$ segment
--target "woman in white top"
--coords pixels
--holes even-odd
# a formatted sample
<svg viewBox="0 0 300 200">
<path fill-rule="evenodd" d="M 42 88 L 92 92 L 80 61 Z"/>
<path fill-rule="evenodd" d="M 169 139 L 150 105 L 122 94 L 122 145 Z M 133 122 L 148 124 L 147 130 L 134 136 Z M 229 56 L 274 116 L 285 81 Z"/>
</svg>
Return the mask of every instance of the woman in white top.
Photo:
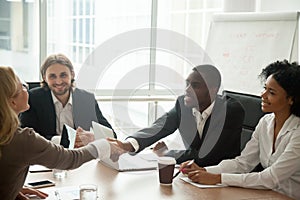
<svg viewBox="0 0 300 200">
<path fill-rule="evenodd" d="M 235 186 L 248 188 L 265 189 L 271 189 L 279 192 L 296 199 L 300 199 L 300 98 L 300 66 L 296 63 L 289 63 L 286 60 L 273 63 L 264 68 L 260 76 L 265 83 L 265 87 L 261 95 L 262 100 L 261 107 L 263 111 L 270 113 L 261 118 L 250 140 L 240 155 L 234 159 L 224 160 L 215 166 L 201 168 L 195 164 L 188 165 L 189 160 L 181 165 L 181 169 L 193 182 L 197 182 L 203 184 L 222 184 L 228 186 Z M 263 166 L 264 170 L 260 172 L 250 172 L 259 162 Z"/>
</svg>

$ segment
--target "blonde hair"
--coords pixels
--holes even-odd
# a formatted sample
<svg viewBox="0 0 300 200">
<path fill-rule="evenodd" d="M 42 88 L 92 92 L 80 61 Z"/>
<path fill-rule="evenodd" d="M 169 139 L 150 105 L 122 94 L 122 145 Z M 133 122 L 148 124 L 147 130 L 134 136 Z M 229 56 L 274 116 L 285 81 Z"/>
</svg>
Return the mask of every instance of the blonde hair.
<svg viewBox="0 0 300 200">
<path fill-rule="evenodd" d="M 19 121 L 18 117 L 16 113 L 11 107 L 9 103 L 10 98 L 14 97 L 17 93 L 19 79 L 11 68 L 9 67 L 0 66 L 0 97 L 1 95 L 0 102 L 0 147 L 4 145 L 9 144 L 13 137 L 19 125 Z M 1 150 L 0 152 L 0 158 L 1 156 Z"/>
</svg>

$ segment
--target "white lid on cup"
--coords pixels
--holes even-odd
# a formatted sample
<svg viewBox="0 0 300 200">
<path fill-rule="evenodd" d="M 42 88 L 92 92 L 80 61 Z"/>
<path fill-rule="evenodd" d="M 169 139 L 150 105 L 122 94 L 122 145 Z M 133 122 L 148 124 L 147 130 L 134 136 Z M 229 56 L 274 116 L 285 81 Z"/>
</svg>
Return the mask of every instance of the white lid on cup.
<svg viewBox="0 0 300 200">
<path fill-rule="evenodd" d="M 175 158 L 171 157 L 159 157 L 158 159 L 158 163 L 165 165 L 171 165 L 176 164 L 176 162 Z"/>
</svg>

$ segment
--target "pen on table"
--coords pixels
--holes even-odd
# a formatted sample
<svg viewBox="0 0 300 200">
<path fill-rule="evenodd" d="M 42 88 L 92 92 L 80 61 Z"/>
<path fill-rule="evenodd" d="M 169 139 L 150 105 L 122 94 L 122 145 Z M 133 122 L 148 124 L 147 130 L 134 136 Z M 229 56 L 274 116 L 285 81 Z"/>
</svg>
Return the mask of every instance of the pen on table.
<svg viewBox="0 0 300 200">
<path fill-rule="evenodd" d="M 173 177 L 173 179 L 179 175 L 181 171 L 182 172 L 184 170 L 179 170 Z M 187 167 L 190 166 L 194 163 L 194 159 L 192 160 L 186 165 Z"/>
<path fill-rule="evenodd" d="M 173 179 L 179 175 L 181 171 L 180 169 L 173 177 Z"/>
<path fill-rule="evenodd" d="M 194 159 L 193 159 L 185 166 L 190 166 L 194 163 Z"/>
<path fill-rule="evenodd" d="M 55 192 L 55 196 L 57 200 L 61 200 L 61 198 L 59 193 L 56 189 Z"/>
</svg>

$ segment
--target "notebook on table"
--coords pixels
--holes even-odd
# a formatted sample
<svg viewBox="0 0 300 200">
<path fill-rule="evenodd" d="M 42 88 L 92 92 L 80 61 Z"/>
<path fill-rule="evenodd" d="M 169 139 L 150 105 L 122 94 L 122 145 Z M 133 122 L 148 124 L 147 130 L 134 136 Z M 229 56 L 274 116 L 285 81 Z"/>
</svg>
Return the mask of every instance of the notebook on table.
<svg viewBox="0 0 300 200">
<path fill-rule="evenodd" d="M 100 162 L 109 167 L 121 172 L 128 171 L 134 171 L 149 170 L 153 170 L 157 168 L 157 161 L 151 160 L 147 160 L 138 154 L 134 155 L 130 155 L 127 153 L 125 153 L 120 156 L 118 161 L 114 162 L 111 159 L 107 158 L 109 159 L 100 160 Z"/>
</svg>

